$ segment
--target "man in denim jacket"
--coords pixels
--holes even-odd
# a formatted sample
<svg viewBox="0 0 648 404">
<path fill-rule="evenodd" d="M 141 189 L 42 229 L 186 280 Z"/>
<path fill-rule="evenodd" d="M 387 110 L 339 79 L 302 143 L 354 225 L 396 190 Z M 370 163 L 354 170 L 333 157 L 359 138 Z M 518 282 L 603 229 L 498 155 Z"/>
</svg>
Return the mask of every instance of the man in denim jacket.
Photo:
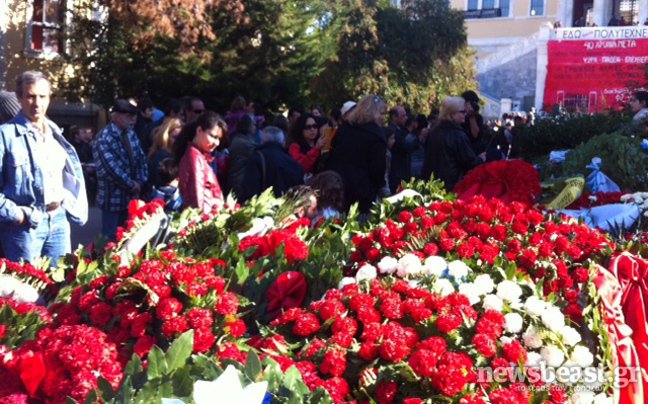
<svg viewBox="0 0 648 404">
<path fill-rule="evenodd" d="M 0 127 L 0 239 L 6 259 L 17 262 L 23 259 L 31 261 L 39 257 L 50 257 L 56 265 L 57 260 L 71 250 L 69 218 L 82 225 L 87 221 L 88 207 L 85 186 L 81 165 L 75 150 L 63 137 L 61 129 L 46 117 L 51 91 L 51 82 L 42 72 L 28 71 L 20 75 L 16 83 L 16 95 L 22 111 L 13 119 Z"/>
</svg>

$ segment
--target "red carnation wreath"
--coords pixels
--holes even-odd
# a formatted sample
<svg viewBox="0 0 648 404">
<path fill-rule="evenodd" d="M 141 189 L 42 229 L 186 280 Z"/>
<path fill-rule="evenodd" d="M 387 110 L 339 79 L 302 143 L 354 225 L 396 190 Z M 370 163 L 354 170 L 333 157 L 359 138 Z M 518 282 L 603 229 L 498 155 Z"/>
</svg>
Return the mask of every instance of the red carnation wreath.
<svg viewBox="0 0 648 404">
<path fill-rule="evenodd" d="M 532 165 L 522 160 L 499 160 L 481 165 L 470 171 L 455 187 L 453 191 L 458 195 L 458 199 L 467 201 L 475 195 L 482 195 L 487 198 L 497 198 L 506 203 L 517 201 L 531 205 L 535 204 L 535 199 L 541 194 L 541 189 L 538 172 Z"/>
</svg>

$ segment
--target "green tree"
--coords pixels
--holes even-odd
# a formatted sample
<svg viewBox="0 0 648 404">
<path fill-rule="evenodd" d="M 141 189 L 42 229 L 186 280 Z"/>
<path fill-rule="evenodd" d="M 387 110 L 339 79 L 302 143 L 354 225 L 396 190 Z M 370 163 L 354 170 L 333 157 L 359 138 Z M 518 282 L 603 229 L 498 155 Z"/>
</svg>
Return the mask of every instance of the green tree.
<svg viewBox="0 0 648 404">
<path fill-rule="evenodd" d="M 287 105 L 307 103 L 309 81 L 319 70 L 327 55 L 321 50 L 326 42 L 316 28 L 323 1 L 315 0 L 300 2 L 285 0 L 251 0 L 245 2 L 244 12 L 224 6 L 213 8 L 208 18 L 211 35 L 199 35 L 188 44 L 185 38 L 174 31 L 170 35 L 160 29 L 143 47 L 140 31 L 129 22 L 120 18 L 120 13 L 110 11 L 107 19 L 101 23 L 87 18 L 88 13 L 79 13 L 74 17 L 70 38 L 75 50 L 67 56 L 77 68 L 73 75 L 67 75 L 60 80 L 62 92 L 69 100 L 87 99 L 108 106 L 116 96 L 136 96 L 146 90 L 159 103 L 188 94 L 199 96 L 205 100 L 209 108 L 224 112 L 235 95 L 242 95 L 251 101 L 259 102 L 273 112 Z"/>
<path fill-rule="evenodd" d="M 345 100 L 356 99 L 363 94 L 374 93 L 384 98 L 390 103 L 407 105 L 419 111 L 428 111 L 431 105 L 438 105 L 443 98 L 475 87 L 474 79 L 476 75 L 466 43 L 466 35 L 461 11 L 451 10 L 446 0 L 403 0 L 401 9 L 393 6 L 391 2 L 375 0 L 336 0 L 331 3 L 329 31 L 337 46 L 333 56 L 325 62 L 323 70 L 313 81 L 311 87 L 313 100 L 324 105 L 338 105 Z"/>
</svg>

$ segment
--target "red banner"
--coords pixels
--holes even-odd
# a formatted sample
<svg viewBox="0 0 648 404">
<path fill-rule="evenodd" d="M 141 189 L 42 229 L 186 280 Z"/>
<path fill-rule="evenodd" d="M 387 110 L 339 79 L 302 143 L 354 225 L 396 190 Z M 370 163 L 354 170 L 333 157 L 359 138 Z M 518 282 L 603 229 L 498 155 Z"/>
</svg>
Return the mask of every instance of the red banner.
<svg viewBox="0 0 648 404">
<path fill-rule="evenodd" d="M 620 103 L 628 100 L 628 88 L 631 83 L 645 83 L 645 69 L 648 62 L 648 39 L 614 39 L 610 40 L 584 40 L 562 41 L 553 40 L 548 42 L 548 71 L 545 87 L 544 102 L 546 106 L 562 105 L 570 111 L 581 112 L 594 112 L 619 107 Z"/>
</svg>

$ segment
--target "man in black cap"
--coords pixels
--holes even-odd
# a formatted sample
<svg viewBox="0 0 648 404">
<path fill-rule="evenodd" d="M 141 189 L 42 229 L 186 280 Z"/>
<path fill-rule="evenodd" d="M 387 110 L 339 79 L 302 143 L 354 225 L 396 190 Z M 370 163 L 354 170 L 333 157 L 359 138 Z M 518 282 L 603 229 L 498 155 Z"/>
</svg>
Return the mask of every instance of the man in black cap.
<svg viewBox="0 0 648 404">
<path fill-rule="evenodd" d="M 144 185 L 148 178 L 148 170 L 145 156 L 138 137 L 133 130 L 139 109 L 125 99 L 119 99 L 114 102 L 111 122 L 99 132 L 93 147 L 93 156 L 96 167 L 98 180 L 97 205 L 102 211 L 102 234 L 114 240 L 117 230 L 128 218 L 128 204 L 133 199 L 138 199 Z"/>
</svg>

